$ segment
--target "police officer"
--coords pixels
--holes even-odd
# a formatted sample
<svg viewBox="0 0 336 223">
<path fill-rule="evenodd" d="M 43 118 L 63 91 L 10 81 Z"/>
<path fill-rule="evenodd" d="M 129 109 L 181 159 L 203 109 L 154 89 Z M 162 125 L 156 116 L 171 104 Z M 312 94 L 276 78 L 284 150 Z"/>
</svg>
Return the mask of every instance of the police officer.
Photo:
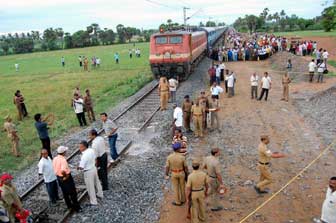
<svg viewBox="0 0 336 223">
<path fill-rule="evenodd" d="M 193 104 L 191 100 L 190 99 L 189 95 L 187 95 L 184 97 L 184 101 L 182 105 L 183 116 L 184 124 L 184 128 L 185 128 L 187 132 L 191 132 L 190 124 L 191 116 L 191 109 Z"/>
<path fill-rule="evenodd" d="M 215 95 L 212 95 L 211 99 L 209 103 L 209 110 L 211 118 L 211 128 L 212 130 L 215 129 L 220 132 L 219 125 L 219 119 L 218 115 L 219 107 L 219 102 Z"/>
<path fill-rule="evenodd" d="M 197 99 L 196 104 L 193 105 L 191 109 L 191 115 L 193 119 L 194 127 L 195 128 L 194 133 L 196 137 L 203 137 L 203 116 L 205 116 L 205 112 L 204 108 L 200 106 L 199 99 L 198 101 Z"/>
<path fill-rule="evenodd" d="M 206 129 L 207 127 L 207 115 L 209 107 L 209 101 L 207 96 L 206 95 L 204 90 L 203 89 L 200 93 L 200 97 L 198 99 L 200 104 L 204 111 L 203 120 L 203 129 Z"/>
<path fill-rule="evenodd" d="M 160 101 L 160 110 L 167 110 L 167 106 L 169 98 L 169 85 L 166 77 L 161 77 L 159 83 L 159 88 L 158 86 L 159 91 Z"/>
<path fill-rule="evenodd" d="M 269 138 L 266 134 L 261 136 L 261 141 L 258 147 L 259 158 L 258 167 L 258 168 L 260 172 L 260 180 L 258 184 L 254 187 L 258 194 L 267 193 L 269 192 L 264 188 L 268 185 L 272 183 L 272 177 L 269 168 L 271 158 L 281 158 L 285 155 L 278 152 L 274 152 L 272 153 L 267 147 L 267 146 L 270 142 Z"/>
<path fill-rule="evenodd" d="M 191 204 L 191 221 L 192 223 L 196 223 L 205 221 L 206 217 L 205 208 L 205 197 L 207 194 L 208 189 L 207 178 L 206 174 L 202 171 L 200 169 L 200 161 L 197 159 L 193 159 L 192 164 L 193 171 L 188 177 L 186 192 L 187 202 L 189 208 Z"/>
<path fill-rule="evenodd" d="M 173 144 L 173 148 L 174 152 L 168 156 L 167 160 L 166 161 L 166 172 L 165 170 L 166 179 L 169 179 L 169 173 L 171 173 L 171 181 L 173 186 L 174 192 L 175 201 L 172 204 L 176 206 L 181 206 L 186 201 L 185 196 L 185 176 L 188 175 L 188 169 L 185 157 L 180 154 L 178 150 L 182 147 L 180 142 L 177 142 Z"/>
<path fill-rule="evenodd" d="M 11 140 L 12 146 L 12 152 L 16 157 L 20 156 L 18 149 L 19 141 L 19 136 L 18 136 L 16 128 L 11 119 L 10 116 L 6 116 L 5 119 L 4 128 L 7 133 L 8 138 Z"/>
<path fill-rule="evenodd" d="M 223 183 L 221 174 L 220 165 L 218 158 L 220 154 L 219 148 L 214 148 L 212 149 L 211 150 L 211 155 L 206 157 L 204 160 L 204 164 L 203 168 L 204 168 L 207 174 L 208 178 L 209 189 L 210 202 L 211 210 L 214 211 L 219 211 L 223 209 L 219 202 L 218 191 L 219 193 L 222 189 L 224 194 L 226 191 L 226 189 Z"/>
<path fill-rule="evenodd" d="M 289 83 L 291 83 L 291 80 L 289 76 L 288 77 L 288 73 L 285 73 L 283 77 L 282 76 L 283 92 L 283 98 L 280 100 L 283 100 L 287 102 L 288 102 L 289 96 Z"/>
</svg>

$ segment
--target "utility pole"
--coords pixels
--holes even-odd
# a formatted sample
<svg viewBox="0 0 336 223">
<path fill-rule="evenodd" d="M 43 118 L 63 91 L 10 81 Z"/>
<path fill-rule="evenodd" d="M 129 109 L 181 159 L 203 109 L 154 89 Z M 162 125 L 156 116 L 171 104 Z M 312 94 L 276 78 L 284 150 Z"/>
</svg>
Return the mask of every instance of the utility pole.
<svg viewBox="0 0 336 223">
<path fill-rule="evenodd" d="M 188 19 L 186 16 L 186 10 L 190 9 L 191 8 L 183 7 L 183 14 L 184 18 L 183 16 L 184 20 L 184 26 L 186 29 L 186 23 Z"/>
</svg>

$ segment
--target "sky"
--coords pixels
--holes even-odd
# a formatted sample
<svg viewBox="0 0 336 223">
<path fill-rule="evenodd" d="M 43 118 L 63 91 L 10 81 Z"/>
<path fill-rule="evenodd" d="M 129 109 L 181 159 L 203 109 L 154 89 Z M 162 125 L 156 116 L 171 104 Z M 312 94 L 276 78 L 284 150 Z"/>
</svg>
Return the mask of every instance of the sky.
<svg viewBox="0 0 336 223">
<path fill-rule="evenodd" d="M 270 8 L 270 13 L 279 12 L 284 9 L 288 15 L 294 14 L 304 18 L 312 18 L 319 15 L 326 6 L 322 5 L 326 0 L 234 0 L 125 0 L 29 0 L 0 0 L 2 6 L 0 9 L 0 34 L 20 32 L 18 33 L 34 30 L 42 31 L 47 28 L 51 27 L 56 28 L 61 27 L 66 32 L 72 33 L 94 23 L 98 23 L 101 28 L 111 28 L 114 30 L 118 24 L 146 29 L 153 28 L 158 28 L 160 24 L 172 18 L 173 22 L 183 23 L 183 7 L 188 7 L 187 13 L 187 17 L 191 16 L 187 23 L 195 25 L 202 21 L 204 23 L 209 20 L 231 24 L 240 16 L 242 17 L 246 14 L 252 14 L 259 15 L 262 10 L 266 7 Z M 327 6 L 331 4 L 330 0 Z"/>
</svg>

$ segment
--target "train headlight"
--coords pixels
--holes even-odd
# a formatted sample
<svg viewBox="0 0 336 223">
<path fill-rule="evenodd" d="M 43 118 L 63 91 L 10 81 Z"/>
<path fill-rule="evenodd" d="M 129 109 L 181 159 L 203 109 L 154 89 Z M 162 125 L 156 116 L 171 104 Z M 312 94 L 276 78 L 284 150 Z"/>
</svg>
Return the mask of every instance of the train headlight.
<svg viewBox="0 0 336 223">
<path fill-rule="evenodd" d="M 172 55 L 168 52 L 167 51 L 164 55 L 165 58 L 170 58 L 171 56 Z"/>
<path fill-rule="evenodd" d="M 162 55 L 160 53 L 156 53 L 156 56 L 160 57 L 158 56 Z"/>
</svg>

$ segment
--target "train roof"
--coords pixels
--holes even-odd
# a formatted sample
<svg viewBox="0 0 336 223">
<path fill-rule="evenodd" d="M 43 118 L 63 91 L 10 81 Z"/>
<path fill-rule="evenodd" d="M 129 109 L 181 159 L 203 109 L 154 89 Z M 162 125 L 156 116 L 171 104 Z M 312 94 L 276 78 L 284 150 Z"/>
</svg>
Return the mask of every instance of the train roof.
<svg viewBox="0 0 336 223">
<path fill-rule="evenodd" d="M 220 26 L 218 27 L 203 27 L 199 28 L 202 30 L 206 30 L 208 32 L 216 31 L 216 30 L 228 28 L 225 26 Z"/>
<path fill-rule="evenodd" d="M 195 35 L 200 34 L 205 31 L 200 30 L 196 31 L 191 31 L 179 30 L 175 30 L 173 31 L 167 31 L 160 33 L 154 33 L 152 36 L 156 37 L 154 36 L 168 35 L 181 35 L 190 34 Z"/>
</svg>

